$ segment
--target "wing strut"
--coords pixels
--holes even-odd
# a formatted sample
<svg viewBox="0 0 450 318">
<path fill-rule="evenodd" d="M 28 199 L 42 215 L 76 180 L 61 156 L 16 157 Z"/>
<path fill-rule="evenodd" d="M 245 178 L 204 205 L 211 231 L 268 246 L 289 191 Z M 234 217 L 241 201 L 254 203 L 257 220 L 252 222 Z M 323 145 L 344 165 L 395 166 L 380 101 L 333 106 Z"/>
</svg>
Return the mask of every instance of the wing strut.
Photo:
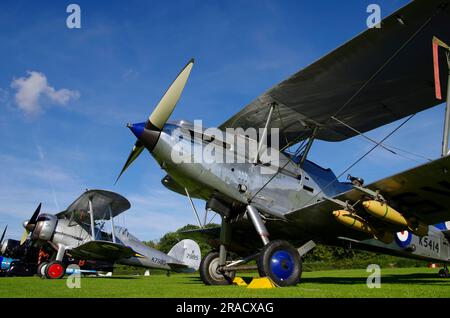
<svg viewBox="0 0 450 318">
<path fill-rule="evenodd" d="M 450 48 L 446 53 L 447 62 L 448 66 L 448 79 L 447 88 L 446 105 L 445 114 L 444 129 L 443 134 L 442 153 L 442 157 L 446 156 L 450 154 L 449 147 L 449 143 L 450 121 Z"/>
<path fill-rule="evenodd" d="M 436 37 L 433 37 L 432 41 L 433 53 L 434 74 L 435 86 L 435 90 L 436 98 L 442 100 L 440 83 L 439 60 L 439 46 L 445 50 L 447 62 L 448 70 L 447 95 L 446 98 L 446 104 L 444 124 L 443 138 L 442 143 L 442 151 L 441 156 L 444 157 L 450 154 L 449 147 L 450 118 L 450 54 L 450 46 L 445 43 Z"/>
<path fill-rule="evenodd" d="M 196 217 L 200 228 L 203 229 L 204 227 L 201 222 L 197 211 L 190 195 L 186 187 L 185 190 L 187 196 L 189 200 L 194 213 Z M 205 212 L 206 214 L 206 211 Z M 205 218 L 206 220 L 206 217 Z"/>
<path fill-rule="evenodd" d="M 94 213 L 93 209 L 92 200 L 90 196 L 88 201 L 89 205 L 89 211 L 91 226 L 91 232 L 92 240 L 95 240 L 95 228 Z"/>
<path fill-rule="evenodd" d="M 315 139 L 319 131 L 319 126 L 315 126 L 315 127 L 311 136 L 309 139 L 303 154 L 301 160 L 299 164 L 301 168 L 302 167 L 305 161 Z"/>
<path fill-rule="evenodd" d="M 108 204 L 109 216 L 110 216 L 111 226 L 111 231 L 113 243 L 116 243 L 116 238 L 114 225 L 112 209 L 111 208 L 111 204 L 112 203 Z"/>
<path fill-rule="evenodd" d="M 260 138 L 259 137 L 259 142 L 256 155 L 254 162 L 254 164 L 257 164 L 259 162 L 259 158 L 260 152 L 264 142 L 266 139 L 268 127 L 270 123 L 272 116 L 274 108 L 278 105 L 274 102 L 275 103 L 270 104 L 270 108 L 269 112 L 264 129 L 262 134 Z"/>
</svg>

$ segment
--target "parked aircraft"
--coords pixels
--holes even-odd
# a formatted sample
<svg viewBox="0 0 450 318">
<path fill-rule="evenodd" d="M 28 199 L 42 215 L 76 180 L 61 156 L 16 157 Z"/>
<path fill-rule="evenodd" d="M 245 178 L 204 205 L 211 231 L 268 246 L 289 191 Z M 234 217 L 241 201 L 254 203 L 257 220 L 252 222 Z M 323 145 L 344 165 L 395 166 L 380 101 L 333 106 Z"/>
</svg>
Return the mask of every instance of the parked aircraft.
<svg viewBox="0 0 450 318">
<path fill-rule="evenodd" d="M 50 246 L 51 251 L 47 260 L 38 263 L 36 272 L 39 276 L 51 279 L 58 279 L 65 275 L 67 266 L 72 263 L 66 259 L 82 260 L 91 262 L 111 264 L 115 263 L 127 265 L 161 269 L 178 272 L 191 272 L 198 269 L 201 258 L 200 249 L 194 241 L 187 239 L 179 242 L 166 254 L 147 246 L 131 234 L 125 228 L 114 225 L 114 217 L 126 211 L 131 207 L 128 200 L 119 194 L 104 190 L 87 190 L 65 210 L 56 214 L 40 213 L 40 206 L 33 215 L 31 219 L 24 222 L 25 232 L 19 247 L 26 243 L 30 246 Z M 111 222 L 111 234 L 102 229 L 106 221 Z M 5 250 L 13 246 L 6 245 Z"/>
<path fill-rule="evenodd" d="M 198 231 L 210 238 L 217 249 L 206 255 L 201 264 L 200 275 L 205 284 L 229 284 L 241 264 L 256 259 L 260 275 L 269 277 L 279 286 L 294 285 L 299 281 L 302 269 L 300 257 L 318 242 L 333 245 L 342 245 L 447 264 L 450 258 L 447 221 L 450 217 L 450 161 L 448 143 L 450 109 L 448 92 L 442 153 L 442 158 L 366 185 L 361 178 L 350 176 L 348 182 L 341 182 L 334 172 L 308 160 L 308 154 L 315 140 L 338 142 L 356 136 L 362 136 L 374 144 L 373 149 L 380 147 L 390 150 L 383 142 L 409 120 L 416 113 L 440 104 L 439 82 L 450 85 L 437 71 L 450 68 L 449 48 L 445 43 L 450 43 L 450 6 L 448 0 L 416 0 L 384 19 L 380 28 L 369 29 L 317 61 L 265 92 L 220 126 L 216 133 L 195 129 L 194 125 L 186 121 L 168 121 L 181 95 L 194 64 L 193 59 L 184 67 L 145 122 L 128 125 L 137 140 L 119 176 L 125 171 L 145 148 L 167 174 L 162 180 L 163 185 L 180 194 L 206 201 L 206 208 L 217 212 L 222 218 L 222 227 Z M 245 158 L 245 162 L 218 162 L 195 161 L 195 154 L 203 152 L 207 146 L 232 158 Z M 406 117 L 396 129 L 378 142 L 367 137 L 365 132 Z M 274 164 L 263 156 L 279 149 L 279 164 Z M 256 138 L 249 138 L 245 131 L 252 128 L 259 130 Z M 234 146 L 240 138 L 250 146 L 243 150 Z M 272 139 L 277 132 L 279 148 L 263 141 Z M 245 133 L 229 132 L 230 128 L 242 128 Z M 238 259 L 230 259 L 230 252 L 237 254 Z M 439 273 L 449 276 L 446 267 Z M 261 173 L 263 169 L 272 169 L 272 173 Z M 179 162 L 179 157 L 191 159 Z M 295 144 L 298 151 L 291 152 Z"/>
</svg>

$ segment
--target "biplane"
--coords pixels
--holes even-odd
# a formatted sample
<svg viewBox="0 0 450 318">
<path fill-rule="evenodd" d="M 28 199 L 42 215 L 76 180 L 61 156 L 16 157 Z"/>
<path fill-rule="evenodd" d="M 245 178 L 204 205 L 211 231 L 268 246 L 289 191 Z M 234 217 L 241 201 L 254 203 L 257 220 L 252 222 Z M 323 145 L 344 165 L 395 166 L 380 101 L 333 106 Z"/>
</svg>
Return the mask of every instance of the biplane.
<svg viewBox="0 0 450 318">
<path fill-rule="evenodd" d="M 29 232 L 25 231 L 24 235 L 21 240 L 9 239 L 4 240 L 7 229 L 6 225 L 2 234 L 0 241 L 0 276 L 32 276 L 36 274 L 39 264 L 46 262 L 55 252 L 52 246 L 43 241 L 32 240 L 29 236 Z M 112 272 L 114 264 L 112 262 L 91 260 L 79 260 L 66 255 L 62 261 L 65 267 L 76 269 L 76 272 L 81 274 L 100 275 Z M 33 220 L 40 214 L 41 204 L 39 204 L 31 219 L 29 229 L 32 229 Z M 23 224 L 26 229 L 28 221 Z M 43 274 L 38 276 L 44 277 Z"/>
<path fill-rule="evenodd" d="M 357 248 L 447 264 L 450 260 L 449 233 L 450 207 L 450 161 L 448 146 L 450 114 L 449 93 L 441 95 L 440 85 L 450 87 L 447 72 L 450 68 L 449 47 L 444 43 L 450 43 L 450 0 L 415 0 L 384 19 L 379 28 L 368 29 L 317 61 L 266 91 L 221 125 L 211 134 L 209 129 L 198 131 L 189 121 L 168 121 L 181 95 L 194 64 L 192 59 L 181 71 L 145 122 L 127 125 L 137 140 L 118 178 L 146 148 L 167 174 L 161 181 L 167 188 L 188 197 L 206 200 L 206 211 L 212 210 L 221 216 L 221 227 L 194 231 L 208 237 L 215 250 L 204 257 L 200 268 L 200 275 L 205 284 L 217 285 L 230 284 L 236 272 L 249 261 L 256 260 L 259 274 L 270 278 L 279 286 L 293 285 L 299 282 L 302 270 L 301 257 L 318 243 Z M 409 170 L 368 184 L 360 177 L 349 176 L 348 181 L 339 181 L 341 176 L 308 160 L 308 154 L 315 140 L 338 142 L 357 136 L 367 137 L 365 132 L 396 121 L 401 122 L 390 134 L 378 140 L 370 139 L 375 147 L 388 148 L 383 142 L 405 124 L 415 114 L 442 103 L 442 97 L 447 99 L 442 157 Z M 174 153 L 189 159 L 208 146 L 228 158 L 246 158 L 245 162 L 206 162 L 174 160 Z M 263 160 L 270 151 L 279 151 L 279 164 Z M 249 146 L 243 150 L 229 142 L 244 139 Z M 256 139 L 244 134 L 250 128 L 257 128 Z M 441 276 L 448 276 L 447 266 L 439 272 Z M 272 173 L 262 173 L 262 168 L 272 169 Z"/>
<path fill-rule="evenodd" d="M 114 192 L 103 190 L 87 190 L 66 209 L 56 214 L 40 213 L 40 206 L 29 220 L 24 223 L 25 231 L 19 246 L 28 241 L 32 244 L 45 244 L 51 247 L 53 252 L 48 260 L 40 262 L 35 273 L 44 278 L 57 279 L 65 276 L 67 265 L 66 258 L 79 260 L 121 264 L 180 272 L 191 272 L 198 269 L 201 258 L 200 249 L 194 241 L 187 239 L 179 242 L 166 254 L 147 246 L 126 230 L 128 229 L 114 225 L 114 218 L 131 208 L 130 202 L 122 196 Z M 105 230 L 105 222 L 110 222 L 110 233 Z M 5 246 L 5 251 L 10 247 Z"/>
</svg>

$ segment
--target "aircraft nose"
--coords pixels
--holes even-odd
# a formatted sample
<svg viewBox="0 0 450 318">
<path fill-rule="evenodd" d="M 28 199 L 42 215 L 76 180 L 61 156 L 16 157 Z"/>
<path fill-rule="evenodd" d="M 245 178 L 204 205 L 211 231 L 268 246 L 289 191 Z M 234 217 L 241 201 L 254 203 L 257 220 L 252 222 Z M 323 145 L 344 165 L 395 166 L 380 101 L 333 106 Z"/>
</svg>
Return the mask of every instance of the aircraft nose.
<svg viewBox="0 0 450 318">
<path fill-rule="evenodd" d="M 27 225 L 29 221 L 29 220 L 25 220 L 22 225 L 25 229 Z"/>
<path fill-rule="evenodd" d="M 150 151 L 152 151 L 156 145 L 159 139 L 160 135 L 160 131 L 158 131 L 146 128 L 146 123 L 138 123 L 136 124 L 127 124 L 127 126 L 138 139 L 142 144 L 144 146 Z"/>
<path fill-rule="evenodd" d="M 138 139 L 140 138 L 145 128 L 145 123 L 138 123 L 132 124 L 128 123 L 127 126 L 133 133 Z"/>
</svg>

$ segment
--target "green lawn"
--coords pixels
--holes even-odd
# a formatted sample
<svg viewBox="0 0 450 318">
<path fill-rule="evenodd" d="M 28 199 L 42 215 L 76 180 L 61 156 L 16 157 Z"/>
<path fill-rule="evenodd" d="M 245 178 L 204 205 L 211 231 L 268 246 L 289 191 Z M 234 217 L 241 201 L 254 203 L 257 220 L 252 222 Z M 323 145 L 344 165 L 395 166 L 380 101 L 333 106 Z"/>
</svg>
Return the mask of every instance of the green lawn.
<svg viewBox="0 0 450 318">
<path fill-rule="evenodd" d="M 408 268 L 404 269 L 382 269 L 381 289 L 370 289 L 365 285 L 368 274 L 365 270 L 344 270 L 309 272 L 303 273 L 302 282 L 295 287 L 253 290 L 235 286 L 204 286 L 197 274 L 188 275 L 182 274 L 174 274 L 169 277 L 162 275 L 156 275 L 148 277 L 121 276 L 81 278 L 81 289 L 69 289 L 66 285 L 66 280 L 43 280 L 37 277 L 26 277 L 0 278 L 0 297 L 143 297 L 217 297 L 224 298 L 247 297 L 450 297 L 450 279 L 442 279 L 437 277 L 437 269 L 419 268 Z M 246 279 L 252 276 L 247 273 L 242 275 Z"/>
</svg>

